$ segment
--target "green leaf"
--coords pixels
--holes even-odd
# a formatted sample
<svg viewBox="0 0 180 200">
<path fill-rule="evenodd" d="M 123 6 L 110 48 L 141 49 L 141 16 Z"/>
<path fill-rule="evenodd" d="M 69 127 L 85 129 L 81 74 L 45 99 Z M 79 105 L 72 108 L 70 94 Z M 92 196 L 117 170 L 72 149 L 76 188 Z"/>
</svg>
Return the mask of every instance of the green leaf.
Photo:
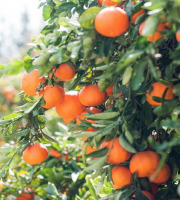
<svg viewBox="0 0 180 200">
<path fill-rule="evenodd" d="M 83 12 L 79 18 L 79 22 L 81 26 L 81 27 L 85 28 L 89 28 L 93 26 L 94 22 L 94 20 L 96 16 L 101 9 L 102 8 L 96 7 L 92 7 L 88 9 L 84 12 Z"/>
<path fill-rule="evenodd" d="M 51 5 L 47 5 L 43 7 L 43 17 L 44 21 L 48 20 L 50 18 L 52 10 L 53 10 Z"/>
<path fill-rule="evenodd" d="M 26 56 L 25 58 L 24 56 L 24 66 L 25 70 L 29 73 L 34 69 L 35 69 L 33 65 L 32 64 L 32 60 L 30 56 Z"/>
<path fill-rule="evenodd" d="M 86 116 L 87 119 L 98 119 L 102 120 L 107 119 L 112 119 L 118 116 L 119 116 L 119 112 L 104 112 L 102 113 L 94 114 Z"/>
<path fill-rule="evenodd" d="M 155 107 L 153 111 L 154 113 L 155 114 L 159 116 L 164 116 L 172 112 L 175 107 L 177 106 L 177 102 L 175 101 L 171 102 L 167 102 L 162 105 L 156 107 L 156 109 Z"/>
<path fill-rule="evenodd" d="M 56 143 L 59 143 L 57 141 L 43 132 L 41 132 L 44 138 L 49 141 Z"/>
<path fill-rule="evenodd" d="M 98 158 L 101 157 L 105 156 L 105 154 L 110 150 L 106 148 L 103 148 L 103 149 L 96 151 L 86 155 L 86 157 Z"/>
<path fill-rule="evenodd" d="M 128 83 L 129 83 L 130 79 L 131 79 L 132 71 L 133 71 L 132 67 L 127 67 L 124 72 L 122 77 L 123 81 L 122 79 L 122 84 L 125 85 Z"/>
<path fill-rule="evenodd" d="M 104 164 L 105 162 L 106 156 L 105 156 L 103 157 L 102 157 L 98 159 L 96 159 L 96 161 L 91 165 L 85 168 L 85 171 L 93 170 L 101 168 Z"/>
<path fill-rule="evenodd" d="M 35 66 L 37 66 L 45 64 L 48 62 L 50 55 L 48 54 L 43 54 L 39 56 L 31 63 Z"/>
<path fill-rule="evenodd" d="M 25 136 L 31 131 L 28 129 L 23 130 L 18 132 L 14 132 L 7 136 L 15 137 L 16 135 L 18 137 Z"/>
<path fill-rule="evenodd" d="M 13 61 L 6 66 L 4 70 L 4 72 L 8 75 L 15 75 L 19 74 L 22 70 L 24 66 L 24 62 L 21 60 L 17 60 Z"/>
<path fill-rule="evenodd" d="M 23 113 L 27 114 L 31 112 L 36 109 L 36 108 L 40 102 L 41 100 L 41 99 L 35 103 L 35 104 Z"/>
<path fill-rule="evenodd" d="M 142 83 L 144 79 L 144 75 L 145 69 L 147 65 L 147 61 L 143 61 L 135 65 L 133 69 L 132 82 L 131 87 L 132 85 L 132 90 L 136 91 L 137 90 L 138 90 L 141 85 L 141 83 Z"/>
<path fill-rule="evenodd" d="M 3 75 L 4 71 L 5 65 L 0 65 L 0 77 Z"/>
<path fill-rule="evenodd" d="M 59 194 L 56 187 L 53 183 L 48 182 L 48 186 L 46 188 L 46 192 L 51 195 L 55 195 L 55 196 L 59 195 Z"/>
<path fill-rule="evenodd" d="M 147 18 L 144 28 L 142 32 L 143 37 L 144 36 L 148 36 L 154 34 L 156 32 L 158 23 L 159 23 L 159 20 L 157 16 L 151 16 Z"/>
<path fill-rule="evenodd" d="M 137 152 L 135 148 L 130 144 L 129 143 L 124 137 L 122 134 L 121 134 L 119 138 L 119 141 L 122 147 L 128 151 L 128 152 L 135 153 Z"/>
</svg>

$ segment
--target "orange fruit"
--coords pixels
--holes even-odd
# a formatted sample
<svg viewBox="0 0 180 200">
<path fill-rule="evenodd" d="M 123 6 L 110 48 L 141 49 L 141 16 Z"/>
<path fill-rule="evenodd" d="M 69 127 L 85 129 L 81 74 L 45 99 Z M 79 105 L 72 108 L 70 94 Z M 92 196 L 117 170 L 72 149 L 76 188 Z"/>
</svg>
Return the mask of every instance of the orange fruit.
<svg viewBox="0 0 180 200">
<path fill-rule="evenodd" d="M 62 153 L 60 153 L 56 150 L 54 149 L 50 149 L 49 154 L 50 156 L 55 157 L 57 158 L 62 156 Z"/>
<path fill-rule="evenodd" d="M 136 172 L 138 177 L 147 177 L 154 173 L 158 166 L 160 158 L 159 157 L 155 152 L 151 151 L 142 151 L 144 152 L 139 152 L 133 155 L 132 159 L 130 161 L 129 167 L 132 174 Z"/>
<path fill-rule="evenodd" d="M 152 99 L 151 96 L 155 96 L 161 98 L 162 98 L 163 94 L 167 87 L 168 89 L 166 93 L 165 98 L 165 99 L 169 100 L 174 98 L 172 97 L 174 97 L 172 88 L 169 86 L 167 86 L 161 83 L 157 82 L 153 83 L 152 86 L 153 88 L 150 94 L 148 93 L 146 94 L 147 100 L 148 103 L 153 106 L 158 106 L 162 104 L 161 102 L 157 102 Z"/>
<path fill-rule="evenodd" d="M 154 200 L 154 197 L 150 192 L 146 191 L 142 191 L 143 194 L 150 200 Z"/>
<path fill-rule="evenodd" d="M 130 158 L 131 154 L 131 153 L 126 150 L 121 146 L 119 142 L 119 138 L 117 137 L 113 142 L 113 139 L 109 140 L 110 141 L 105 141 L 101 144 L 100 149 L 105 148 L 106 148 L 110 149 L 107 154 L 107 156 L 106 163 L 108 160 L 110 164 L 116 164 L 121 163 L 128 160 Z"/>
<path fill-rule="evenodd" d="M 11 103 L 15 102 L 14 101 L 14 98 L 16 94 L 16 90 L 15 89 L 10 87 L 7 87 L 3 89 L 2 92 L 2 93 L 8 102 L 9 101 Z"/>
<path fill-rule="evenodd" d="M 131 184 L 132 179 L 132 175 L 130 171 L 127 167 L 121 166 L 115 166 L 114 168 L 113 166 L 112 172 L 113 188 L 115 189 L 119 189 L 123 187 Z"/>
<path fill-rule="evenodd" d="M 64 154 L 63 155 L 66 162 L 68 161 L 69 155 L 68 153 Z M 62 157 L 60 157 L 56 158 L 60 161 L 62 160 Z"/>
<path fill-rule="evenodd" d="M 83 119 L 88 115 L 83 115 L 85 114 L 89 114 L 89 112 L 87 111 L 89 111 L 94 114 L 100 113 L 103 112 L 99 109 L 95 107 L 90 107 L 88 108 L 80 114 L 78 115 L 76 119 L 76 123 L 77 125 L 81 124 L 80 118 L 81 120 L 85 120 Z M 96 120 L 84 119 L 88 122 L 91 123 L 95 123 Z M 97 129 L 91 128 L 86 129 L 89 131 L 93 131 Z"/>
<path fill-rule="evenodd" d="M 49 75 L 51 79 L 53 77 L 53 79 L 57 81 L 56 78 L 57 76 L 57 78 L 62 80 L 63 81 L 67 81 L 72 79 L 75 75 L 76 70 L 73 64 L 71 63 L 65 63 L 61 64 L 57 67 L 59 68 L 53 67 L 53 74 L 54 76 L 52 76 L 52 74 Z"/>
<path fill-rule="evenodd" d="M 113 6 L 119 3 L 120 2 L 116 2 L 112 0 L 97 0 L 99 5 L 101 5 L 102 7 L 103 4 L 107 6 Z M 120 6 L 124 4 L 124 2 L 122 2 L 118 5 Z"/>
<path fill-rule="evenodd" d="M 90 85 L 83 87 L 80 92 L 79 95 L 79 99 L 82 105 L 83 104 L 85 106 L 97 106 L 102 104 L 106 101 L 107 97 L 107 96 L 106 92 L 101 92 L 98 85 Z"/>
<path fill-rule="evenodd" d="M 136 13 L 132 16 L 132 23 L 135 24 L 137 18 L 145 13 L 144 9 L 142 9 Z"/>
<path fill-rule="evenodd" d="M 152 180 L 152 178 L 153 174 L 149 176 L 149 179 L 154 183 L 160 184 L 165 183 L 166 183 L 166 182 L 171 176 L 171 171 L 168 165 L 166 164 L 160 171 L 156 177 Z"/>
<path fill-rule="evenodd" d="M 28 192 L 22 192 L 20 196 L 17 197 L 17 200 L 33 200 L 35 196 L 35 194 L 31 188 L 26 188 L 26 191 Z"/>
<path fill-rule="evenodd" d="M 154 42 L 154 43 L 158 40 L 164 36 L 157 31 L 160 31 L 166 30 L 166 29 L 162 23 L 159 23 L 158 28 L 157 26 L 157 30 L 154 34 L 147 37 L 147 40 L 150 42 Z M 139 28 L 139 34 L 142 35 L 143 30 L 145 26 L 145 23 L 147 22 L 143 22 L 143 24 L 142 22 Z"/>
<path fill-rule="evenodd" d="M 106 90 L 107 96 L 112 96 L 113 94 L 113 84 L 109 86 Z M 122 95 L 121 91 L 118 95 L 120 97 Z"/>
<path fill-rule="evenodd" d="M 118 7 L 108 7 L 103 9 L 96 15 L 95 19 L 95 23 L 94 23 L 96 31 L 100 34 L 107 37 L 116 37 L 121 35 L 126 32 L 129 26 L 129 21 L 127 13 L 122 9 Z"/>
<path fill-rule="evenodd" d="M 159 186 L 157 184 L 150 182 L 150 186 L 152 191 L 152 195 L 153 193 L 154 195 L 158 192 L 159 188 Z"/>
<path fill-rule="evenodd" d="M 22 77 L 21 82 L 22 90 L 27 94 L 31 96 L 35 96 L 37 93 L 37 91 L 36 91 L 39 85 L 40 84 L 41 84 L 45 81 L 45 77 L 40 77 L 38 74 L 38 69 L 37 69 L 33 70 L 33 71 L 29 73 L 25 72 L 24 73 Z"/>
<path fill-rule="evenodd" d="M 48 151 L 45 145 L 38 143 L 34 144 L 32 144 L 27 147 L 24 151 L 23 154 L 23 158 L 26 163 L 32 165 L 40 164 L 41 163 L 45 160 L 46 160 L 46 159 L 48 155 Z"/>
<path fill-rule="evenodd" d="M 63 102 L 61 103 L 57 103 L 56 106 L 56 111 L 58 115 L 65 119 L 71 120 L 69 119 L 75 119 L 79 113 L 80 114 L 85 108 L 86 107 L 82 105 L 79 99 L 79 93 L 75 91 L 72 91 L 65 93 L 65 97 Z"/>
<path fill-rule="evenodd" d="M 86 154 L 90 154 L 90 153 L 100 150 L 98 149 L 97 149 L 92 146 L 88 145 L 86 149 Z M 83 137 L 82 140 L 83 141 L 87 139 L 87 137 Z M 83 151 L 83 145 L 82 143 L 81 148 Z"/>
<path fill-rule="evenodd" d="M 179 43 L 180 41 L 180 31 L 179 29 L 176 33 L 176 39 Z"/>
<path fill-rule="evenodd" d="M 42 105 L 42 107 L 48 109 L 53 107 L 58 103 L 62 103 L 65 97 L 65 93 L 63 88 L 61 86 L 57 85 L 53 86 L 52 85 L 48 85 L 44 88 L 45 89 L 38 94 L 43 95 L 44 93 L 43 100 L 45 101 L 45 105 Z"/>
</svg>

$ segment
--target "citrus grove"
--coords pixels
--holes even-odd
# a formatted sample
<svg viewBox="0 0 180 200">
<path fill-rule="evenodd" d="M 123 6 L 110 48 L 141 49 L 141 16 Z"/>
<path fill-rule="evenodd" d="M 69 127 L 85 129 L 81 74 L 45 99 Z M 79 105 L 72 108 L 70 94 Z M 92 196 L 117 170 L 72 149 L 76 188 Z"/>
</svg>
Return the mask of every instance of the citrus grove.
<svg viewBox="0 0 180 200">
<path fill-rule="evenodd" d="M 24 71 L 21 78 L 21 85 L 24 104 L 20 106 L 11 114 L 0 119 L 0 126 L 1 134 L 14 140 L 12 147 L 8 146 L 0 148 L 2 159 L 0 176 L 4 182 L 1 189 L 1 197 L 7 200 L 10 192 L 6 183 L 13 168 L 21 162 L 20 167 L 25 170 L 32 169 L 33 173 L 31 180 L 37 176 L 42 178 L 38 184 L 23 185 L 25 189 L 12 193 L 19 199 L 83 199 L 108 200 L 112 199 L 129 200 L 133 199 L 142 200 L 174 200 L 180 199 L 179 171 L 180 167 L 180 103 L 179 99 L 180 93 L 180 2 L 176 0 L 133 0 L 106 0 L 102 1 L 98 0 L 60 0 L 47 0 L 41 2 L 43 18 L 48 24 L 41 30 L 40 36 L 32 41 L 33 45 L 28 51 L 23 60 L 16 60 L 5 66 L 0 64 L 0 74 L 14 75 Z M 48 112 L 56 113 L 60 124 L 60 135 L 50 133 L 48 129 Z M 67 173 L 66 166 L 74 176 L 78 174 L 75 182 L 60 174 L 59 166 L 62 172 Z M 44 184 L 46 179 L 46 192 L 40 191 L 39 187 Z M 85 196 L 85 192 L 89 192 L 89 196 Z M 63 191 L 60 184 L 64 184 Z"/>
</svg>

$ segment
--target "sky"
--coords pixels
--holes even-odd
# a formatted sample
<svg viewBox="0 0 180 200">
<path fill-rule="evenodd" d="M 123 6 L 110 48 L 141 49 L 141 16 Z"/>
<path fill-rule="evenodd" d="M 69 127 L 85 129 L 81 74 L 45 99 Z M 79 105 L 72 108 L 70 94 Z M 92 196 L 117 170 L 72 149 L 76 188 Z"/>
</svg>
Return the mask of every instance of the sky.
<svg viewBox="0 0 180 200">
<path fill-rule="evenodd" d="M 0 55 L 0 64 L 6 64 L 8 63 L 10 59 L 17 58 L 21 56 L 22 50 L 24 43 L 26 43 L 30 42 L 31 38 L 36 37 L 38 37 L 40 30 L 44 27 L 44 23 L 42 19 L 42 10 L 38 9 L 39 1 L 40 0 L 0 0 Z M 29 46 L 25 46 L 26 49 Z"/>
</svg>

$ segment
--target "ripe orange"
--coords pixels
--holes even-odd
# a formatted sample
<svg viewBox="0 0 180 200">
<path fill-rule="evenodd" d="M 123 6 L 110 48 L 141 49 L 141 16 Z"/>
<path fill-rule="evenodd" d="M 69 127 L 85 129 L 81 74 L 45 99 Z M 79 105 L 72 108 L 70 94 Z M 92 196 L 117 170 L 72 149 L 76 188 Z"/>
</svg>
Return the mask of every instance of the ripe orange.
<svg viewBox="0 0 180 200">
<path fill-rule="evenodd" d="M 107 96 L 112 96 L 113 94 L 113 84 L 109 86 L 106 90 Z M 120 97 L 122 95 L 121 91 L 118 95 Z"/>
<path fill-rule="evenodd" d="M 97 149 L 92 146 L 88 145 L 86 149 L 86 154 L 90 154 L 90 153 L 100 150 L 98 149 Z M 86 138 L 87 140 L 87 137 L 83 137 L 82 140 L 83 142 Z M 83 149 L 83 143 L 81 146 L 81 149 Z"/>
<path fill-rule="evenodd" d="M 50 156 L 55 157 L 57 158 L 62 156 L 62 153 L 60 153 L 56 150 L 54 149 L 50 149 L 49 154 Z"/>
<path fill-rule="evenodd" d="M 32 144 L 27 147 L 24 151 L 23 154 L 23 158 L 26 163 L 32 165 L 40 164 L 41 163 L 45 160 L 46 160 L 46 159 L 48 155 L 48 151 L 45 145 L 38 143 L 34 144 Z"/>
<path fill-rule="evenodd" d="M 154 42 L 154 43 L 158 40 L 164 36 L 158 32 L 159 31 L 161 31 L 166 30 L 166 29 L 162 23 L 159 23 L 158 28 L 157 26 L 157 32 L 156 32 L 152 35 L 148 36 L 147 39 L 149 42 Z M 145 23 L 147 22 L 143 22 L 143 24 L 142 22 L 139 28 L 139 34 L 142 35 L 143 30 L 145 26 Z"/>
<path fill-rule="evenodd" d="M 151 96 L 155 96 L 161 98 L 162 98 L 163 94 L 167 87 L 168 89 L 166 93 L 165 98 L 165 99 L 169 100 L 174 98 L 172 97 L 174 97 L 172 88 L 169 86 L 163 85 L 162 83 L 156 82 L 152 84 L 153 89 L 150 94 L 148 93 L 146 94 L 147 100 L 148 103 L 153 106 L 158 106 L 162 104 L 162 103 L 154 101 L 151 97 Z"/>
<path fill-rule="evenodd" d="M 89 114 L 88 110 L 89 111 L 93 113 L 94 114 L 95 114 L 103 112 L 99 109 L 95 107 L 90 107 L 88 108 L 80 114 L 78 115 L 76 119 L 76 123 L 77 125 L 81 124 L 80 118 L 82 120 L 88 115 L 83 115 L 85 114 Z M 92 120 L 86 119 L 87 122 L 91 123 L 95 123 L 96 120 Z M 89 131 L 94 131 L 97 129 L 91 128 L 86 129 Z"/>
<path fill-rule="evenodd" d="M 113 188 L 115 189 L 119 189 L 123 187 L 131 184 L 132 179 L 132 175 L 130 171 L 127 167 L 121 166 L 115 166 L 114 168 L 113 166 L 112 173 L 112 178 L 114 185 L 113 183 Z"/>
<path fill-rule="evenodd" d="M 62 80 L 63 81 L 67 81 L 72 79 L 75 75 L 76 70 L 73 64 L 71 63 L 62 63 L 64 64 L 60 64 L 58 67 L 58 68 L 53 67 L 53 75 L 54 73 L 53 79 L 57 81 L 56 78 L 57 76 L 57 78 Z M 52 76 L 52 74 L 50 74 L 50 79 Z"/>
<path fill-rule="evenodd" d="M 99 5 L 101 5 L 102 7 L 103 4 L 107 6 L 113 6 L 119 3 L 120 2 L 116 2 L 112 0 L 97 0 Z M 122 2 L 118 5 L 120 6 L 124 4 L 124 2 Z"/>
<path fill-rule="evenodd" d="M 143 194 L 150 200 L 154 200 L 154 197 L 150 192 L 146 191 L 142 191 Z"/>
<path fill-rule="evenodd" d="M 180 31 L 179 29 L 176 33 L 176 39 L 179 43 L 180 41 Z"/>
<path fill-rule="evenodd" d="M 44 98 L 45 103 L 46 104 L 41 107 L 48 109 L 53 107 L 58 103 L 62 103 L 64 101 L 65 95 L 64 89 L 61 86 L 57 85 L 53 86 L 51 85 L 47 85 L 44 89 L 44 91 L 42 91 L 39 93 L 40 95 L 44 94 L 43 98 Z"/>
<path fill-rule="evenodd" d="M 22 192 L 20 196 L 17 197 L 17 200 L 33 200 L 35 196 L 35 194 L 31 188 L 26 188 L 26 191 L 28 192 Z"/>
<path fill-rule="evenodd" d="M 25 72 L 24 73 L 22 77 L 21 82 L 22 90 L 27 94 L 31 96 L 35 96 L 37 93 L 37 91 L 36 91 L 39 85 L 40 84 L 41 84 L 45 81 L 45 77 L 40 77 L 38 74 L 38 69 L 37 69 L 33 70 L 33 71 L 29 73 Z"/>
<path fill-rule="evenodd" d="M 129 21 L 127 13 L 122 9 L 118 7 L 108 7 L 103 9 L 96 15 L 95 20 L 95 28 L 98 33 L 104 36 L 109 37 L 116 37 L 121 35 L 126 32 L 129 26 Z"/>
<path fill-rule="evenodd" d="M 128 160 L 130 158 L 131 154 L 131 153 L 127 151 L 121 146 L 119 142 L 119 138 L 117 137 L 113 142 L 113 139 L 112 139 L 108 141 L 103 142 L 100 147 L 100 149 L 104 148 L 105 147 L 109 149 L 110 149 L 107 154 L 107 156 L 106 163 L 108 160 L 110 164 L 116 164 L 121 163 Z"/>
<path fill-rule="evenodd" d="M 137 18 L 145 13 L 144 9 L 142 9 L 136 13 L 132 16 L 132 23 L 135 24 Z"/>
<path fill-rule="evenodd" d="M 136 172 L 138 177 L 147 177 L 151 175 L 151 174 L 155 172 L 155 171 L 158 166 L 160 158 L 159 157 L 155 152 L 151 151 L 142 151 L 144 152 L 139 152 L 134 155 L 130 161 L 129 167 L 132 174 Z"/>
<path fill-rule="evenodd" d="M 153 174 L 149 176 L 149 178 L 153 183 L 157 183 L 160 184 L 165 183 L 171 176 L 171 171 L 168 165 L 166 164 L 161 170 L 156 177 L 152 180 L 152 178 Z"/>
<path fill-rule="evenodd" d="M 82 105 L 83 104 L 85 106 L 97 106 L 102 104 L 106 101 L 107 97 L 107 96 L 106 92 L 101 92 L 98 85 L 89 85 L 84 87 L 83 87 L 79 94 L 79 99 Z"/>
<path fill-rule="evenodd" d="M 14 88 L 10 87 L 5 87 L 2 91 L 2 93 L 8 102 L 9 101 L 11 103 L 15 102 L 14 101 L 14 98 L 16 94 L 16 90 Z"/>
<path fill-rule="evenodd" d="M 66 93 L 65 92 L 65 97 L 63 102 L 61 103 L 57 103 L 56 106 L 56 111 L 58 115 L 65 119 L 75 119 L 79 113 L 80 114 L 85 108 L 85 106 L 83 106 L 79 100 L 79 93 L 75 91 L 71 91 Z"/>
</svg>

